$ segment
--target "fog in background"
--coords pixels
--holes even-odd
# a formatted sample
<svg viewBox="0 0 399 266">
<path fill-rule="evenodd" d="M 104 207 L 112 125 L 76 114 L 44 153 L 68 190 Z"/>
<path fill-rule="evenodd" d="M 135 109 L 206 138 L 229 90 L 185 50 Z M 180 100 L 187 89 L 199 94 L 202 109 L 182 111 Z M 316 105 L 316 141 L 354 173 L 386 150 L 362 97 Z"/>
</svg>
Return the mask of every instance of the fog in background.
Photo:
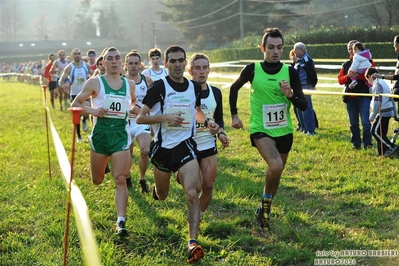
<svg viewBox="0 0 399 266">
<path fill-rule="evenodd" d="M 162 23 L 155 17 L 154 13 L 165 8 L 156 0 L 91 0 L 89 9 L 82 14 L 82 0 L 0 0 L 0 8 L 11 1 L 18 3 L 16 8 L 22 19 L 19 28 L 23 28 L 11 39 L 7 39 L 3 33 L 0 37 L 0 42 L 21 42 L 25 41 L 32 42 L 38 41 L 75 40 L 74 32 L 66 32 L 76 27 L 77 16 L 86 16 L 97 26 L 96 35 L 101 38 L 106 38 L 115 39 L 116 43 L 119 39 L 112 36 L 100 36 L 100 9 L 107 12 L 112 7 L 117 15 L 117 19 L 124 28 L 125 41 L 131 43 L 134 48 L 140 51 L 146 51 L 162 42 L 164 38 L 176 37 L 176 42 L 179 35 L 177 31 L 166 23 Z M 96 42 L 95 38 L 90 38 L 81 35 L 81 39 Z M 65 30 L 65 26 L 61 25 L 67 23 L 71 26 L 69 30 Z M 114 29 L 118 32 L 118 26 Z M 43 22 L 46 26 L 41 26 Z"/>
</svg>

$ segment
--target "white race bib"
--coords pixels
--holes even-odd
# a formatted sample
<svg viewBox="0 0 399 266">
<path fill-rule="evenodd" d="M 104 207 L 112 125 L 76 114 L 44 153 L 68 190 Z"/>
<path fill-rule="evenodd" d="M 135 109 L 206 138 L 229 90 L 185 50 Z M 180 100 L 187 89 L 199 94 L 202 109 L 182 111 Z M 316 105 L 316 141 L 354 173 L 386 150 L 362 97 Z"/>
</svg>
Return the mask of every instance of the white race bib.
<svg viewBox="0 0 399 266">
<path fill-rule="evenodd" d="M 191 128 L 190 124 L 192 115 L 191 113 L 191 109 L 190 104 L 167 104 L 166 107 L 166 114 L 183 113 L 179 115 L 184 119 L 182 123 L 178 126 L 174 126 L 170 124 L 167 125 L 167 129 L 176 130 L 190 130 Z"/>
<path fill-rule="evenodd" d="M 125 96 L 112 95 L 106 94 L 104 98 L 103 107 L 103 108 L 108 110 L 104 117 L 119 119 L 126 119 L 126 110 L 127 110 L 125 102 Z"/>
<path fill-rule="evenodd" d="M 197 134 L 202 134 L 207 132 L 207 128 L 204 126 L 205 125 L 196 121 L 196 128 Z M 204 113 L 207 118 L 212 118 L 212 116 L 211 111 L 205 111 L 203 110 Z"/>
<path fill-rule="evenodd" d="M 85 83 L 87 79 L 84 77 L 76 77 L 76 85 L 83 85 Z"/>
<path fill-rule="evenodd" d="M 264 128 L 267 129 L 271 130 L 270 129 L 286 127 L 287 125 L 287 105 L 285 104 L 272 104 L 270 105 L 264 105 L 263 104 L 262 109 Z"/>
</svg>

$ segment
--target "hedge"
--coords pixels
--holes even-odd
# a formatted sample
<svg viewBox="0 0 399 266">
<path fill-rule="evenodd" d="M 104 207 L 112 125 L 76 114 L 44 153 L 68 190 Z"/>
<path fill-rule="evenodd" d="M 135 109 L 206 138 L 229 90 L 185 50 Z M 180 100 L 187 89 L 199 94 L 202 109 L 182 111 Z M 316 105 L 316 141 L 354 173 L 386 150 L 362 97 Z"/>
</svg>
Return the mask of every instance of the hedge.
<svg viewBox="0 0 399 266">
<path fill-rule="evenodd" d="M 263 60 L 263 55 L 258 47 L 253 47 L 251 48 L 233 48 L 212 50 L 204 51 L 210 58 L 213 63 L 220 62 L 244 60 Z M 308 53 L 312 58 L 335 59 L 340 59 L 348 57 L 346 46 L 346 43 L 341 43 L 337 44 L 311 44 L 306 46 Z M 369 48 L 372 54 L 373 58 L 388 59 L 396 58 L 396 54 L 392 46 L 392 43 L 365 43 L 366 48 Z M 283 52 L 282 59 L 289 59 L 289 52 L 293 47 L 293 45 L 285 45 Z"/>
</svg>

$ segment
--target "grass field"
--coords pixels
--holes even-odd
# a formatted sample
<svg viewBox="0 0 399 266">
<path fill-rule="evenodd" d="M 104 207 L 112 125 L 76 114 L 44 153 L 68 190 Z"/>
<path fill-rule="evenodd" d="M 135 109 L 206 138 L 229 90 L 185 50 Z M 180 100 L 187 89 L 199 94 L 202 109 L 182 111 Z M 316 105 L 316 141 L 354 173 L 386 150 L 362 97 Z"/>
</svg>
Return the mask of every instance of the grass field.
<svg viewBox="0 0 399 266">
<path fill-rule="evenodd" d="M 250 147 L 247 127 L 242 130 L 232 130 L 228 102 L 228 89 L 223 89 L 226 130 L 231 142 L 230 147 L 220 151 L 218 159 L 219 165 L 213 200 L 200 227 L 199 241 L 205 251 L 205 258 L 198 265 L 313 265 L 316 258 L 327 258 L 326 252 L 352 250 L 358 251 L 381 250 L 399 250 L 399 201 L 398 192 L 399 160 L 378 157 L 374 141 L 374 150 L 351 150 L 349 127 L 344 104 L 339 96 L 313 96 L 313 101 L 320 125 L 317 136 L 310 138 L 295 131 L 293 148 L 272 208 L 271 231 L 266 233 L 259 230 L 254 218 L 254 212 L 258 205 L 261 196 L 266 165 L 254 148 Z M 7 83 L 0 81 L 0 148 L 0 265 L 62 265 L 67 197 L 54 149 L 51 142 L 52 179 L 48 174 L 47 151 L 45 120 L 41 87 L 18 83 Z M 169 196 L 164 202 L 154 201 L 151 196 L 141 194 L 135 181 L 134 186 L 129 192 L 127 224 L 130 235 L 124 241 L 115 236 L 116 210 L 114 204 L 114 185 L 110 175 L 101 186 L 95 186 L 90 182 L 89 153 L 90 149 L 85 134 L 83 143 L 77 143 L 75 159 L 75 179 L 86 200 L 93 225 L 101 259 L 103 265 L 186 265 L 185 253 L 187 241 L 187 209 L 181 187 L 173 180 Z M 51 116 L 68 154 L 71 150 L 72 134 L 71 113 L 51 109 Z M 73 216 L 71 222 L 68 256 L 68 265 L 85 265 Z M 348 256 L 339 258 L 356 258 L 356 265 L 399 265 L 399 257 Z M 238 107 L 241 117 L 248 125 L 248 90 L 243 88 L 240 92 Z M 135 148 L 131 172 L 134 179 L 138 180 L 137 156 L 139 151 Z M 153 182 L 152 166 L 149 166 L 148 181 Z M 390 136 L 397 123 L 391 121 Z M 322 257 L 318 251 L 326 251 Z M 226 81 L 219 78 L 214 80 L 220 82 Z"/>
</svg>

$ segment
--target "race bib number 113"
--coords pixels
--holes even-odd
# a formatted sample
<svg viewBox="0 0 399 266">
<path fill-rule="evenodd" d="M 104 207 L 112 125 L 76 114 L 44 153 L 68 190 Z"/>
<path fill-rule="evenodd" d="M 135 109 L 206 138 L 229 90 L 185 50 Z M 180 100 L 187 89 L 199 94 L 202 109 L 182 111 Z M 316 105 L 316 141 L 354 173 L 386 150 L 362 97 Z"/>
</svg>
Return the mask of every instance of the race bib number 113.
<svg viewBox="0 0 399 266">
<path fill-rule="evenodd" d="M 273 104 L 271 105 L 264 105 L 263 104 L 262 109 L 264 128 L 266 129 L 270 129 L 286 127 L 287 125 L 287 105 L 285 104 Z"/>
</svg>

